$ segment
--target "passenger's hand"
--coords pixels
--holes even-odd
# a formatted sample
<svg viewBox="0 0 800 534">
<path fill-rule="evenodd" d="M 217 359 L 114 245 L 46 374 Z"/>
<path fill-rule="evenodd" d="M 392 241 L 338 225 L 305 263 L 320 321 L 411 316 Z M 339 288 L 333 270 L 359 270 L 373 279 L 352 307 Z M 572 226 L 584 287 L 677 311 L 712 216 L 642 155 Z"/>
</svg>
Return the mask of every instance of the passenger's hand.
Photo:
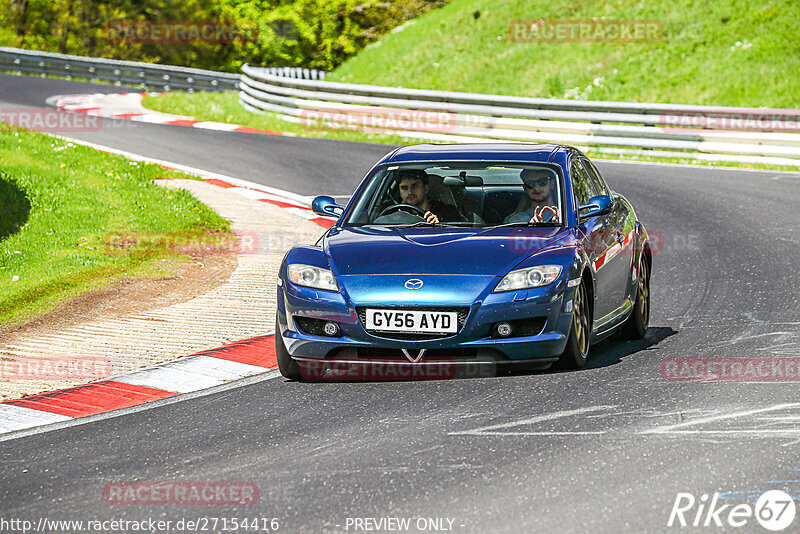
<svg viewBox="0 0 800 534">
<path fill-rule="evenodd" d="M 439 220 L 437 216 L 431 212 L 430 211 L 426 211 L 424 215 L 424 217 L 425 221 L 431 224 L 438 224 Z"/>
<path fill-rule="evenodd" d="M 530 221 L 531 222 L 536 222 L 538 223 L 543 222 L 544 214 L 548 210 L 552 215 L 551 221 L 556 221 L 559 219 L 558 210 L 557 206 L 544 206 L 542 207 L 536 207 L 534 210 L 534 214 Z"/>
</svg>

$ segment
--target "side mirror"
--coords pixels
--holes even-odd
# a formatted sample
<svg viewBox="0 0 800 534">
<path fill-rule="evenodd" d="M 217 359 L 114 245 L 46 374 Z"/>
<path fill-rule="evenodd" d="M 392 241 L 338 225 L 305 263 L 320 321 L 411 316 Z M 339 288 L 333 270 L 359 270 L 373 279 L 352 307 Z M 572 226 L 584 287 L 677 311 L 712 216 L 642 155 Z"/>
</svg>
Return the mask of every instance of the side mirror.
<svg viewBox="0 0 800 534">
<path fill-rule="evenodd" d="M 316 196 L 312 203 L 312 211 L 316 214 L 326 216 L 331 216 L 338 217 L 342 212 L 344 208 L 336 203 L 332 197 L 328 196 Z"/>
<path fill-rule="evenodd" d="M 588 203 L 579 207 L 579 215 L 581 220 L 584 220 L 594 216 L 603 215 L 609 212 L 613 203 L 613 199 L 607 195 L 598 195 L 589 199 Z"/>
</svg>

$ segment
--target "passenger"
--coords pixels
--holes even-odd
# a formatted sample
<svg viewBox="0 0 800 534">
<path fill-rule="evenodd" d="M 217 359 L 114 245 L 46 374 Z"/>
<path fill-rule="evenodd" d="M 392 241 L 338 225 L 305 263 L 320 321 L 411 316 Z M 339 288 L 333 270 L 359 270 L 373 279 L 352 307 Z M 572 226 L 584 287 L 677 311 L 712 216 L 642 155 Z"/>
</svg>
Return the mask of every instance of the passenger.
<svg viewBox="0 0 800 534">
<path fill-rule="evenodd" d="M 524 196 L 517 210 L 505 219 L 503 223 L 540 222 L 559 222 L 558 203 L 554 198 L 555 190 L 555 177 L 551 171 L 544 169 L 524 169 L 520 174 L 524 190 Z"/>
<path fill-rule="evenodd" d="M 456 207 L 438 200 L 429 198 L 429 176 L 424 171 L 417 169 L 403 169 L 398 172 L 397 181 L 402 203 L 412 205 L 424 211 L 424 218 L 426 222 L 434 224 L 439 223 L 439 215 L 446 221 L 462 221 L 461 215 Z"/>
</svg>

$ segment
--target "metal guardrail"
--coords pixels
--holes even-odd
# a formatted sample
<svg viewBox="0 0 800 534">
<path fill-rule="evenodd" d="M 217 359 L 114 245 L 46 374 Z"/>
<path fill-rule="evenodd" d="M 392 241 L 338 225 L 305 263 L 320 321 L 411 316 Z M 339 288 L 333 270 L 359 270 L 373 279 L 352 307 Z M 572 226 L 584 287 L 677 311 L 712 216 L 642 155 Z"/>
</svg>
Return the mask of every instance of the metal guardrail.
<svg viewBox="0 0 800 534">
<path fill-rule="evenodd" d="M 676 151 L 671 155 L 686 158 L 687 152 L 707 155 L 699 159 L 761 162 L 800 165 L 800 134 L 763 131 L 713 131 L 713 127 L 731 123 L 738 117 L 772 116 L 792 121 L 794 131 L 800 132 L 800 110 L 773 110 L 769 109 L 532 98 L 387 87 L 287 78 L 267 69 L 243 65 L 240 87 L 240 103 L 253 112 L 273 111 L 289 121 L 328 125 L 335 128 L 360 128 L 432 140 L 476 141 L 480 139 L 560 143 L 603 148 L 618 153 L 631 148 L 643 153 Z M 414 113 L 440 114 L 440 122 L 432 128 L 429 122 L 414 120 Z M 685 128 L 680 125 L 687 120 L 699 119 L 706 128 Z"/>
<path fill-rule="evenodd" d="M 192 91 L 200 90 L 211 91 L 226 91 L 235 90 L 238 86 L 240 76 L 236 74 L 174 66 L 99 58 L 94 58 L 4 47 L 0 47 L 0 70 L 28 74 L 38 74 L 42 76 L 58 76 L 91 80 L 99 80 L 166 91 L 177 89 Z"/>
<path fill-rule="evenodd" d="M 313 69 L 294 67 L 261 67 L 260 69 L 267 74 L 283 78 L 287 78 L 311 80 L 323 80 L 328 73 L 324 71 Z"/>
</svg>

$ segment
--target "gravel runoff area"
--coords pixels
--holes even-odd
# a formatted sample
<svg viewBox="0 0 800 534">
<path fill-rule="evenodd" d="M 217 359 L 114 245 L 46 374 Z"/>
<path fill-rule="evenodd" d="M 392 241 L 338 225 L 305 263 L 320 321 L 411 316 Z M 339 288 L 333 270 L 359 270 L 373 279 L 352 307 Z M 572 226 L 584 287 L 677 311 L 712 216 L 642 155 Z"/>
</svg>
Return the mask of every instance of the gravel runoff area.
<svg viewBox="0 0 800 534">
<path fill-rule="evenodd" d="M 180 270 L 178 299 L 169 299 L 162 289 L 175 292 L 176 280 L 148 281 L 144 296 L 136 281 L 129 292 L 124 284 L 115 297 L 118 302 L 104 313 L 84 314 L 92 317 L 73 317 L 59 313 L 32 326 L 7 333 L 0 342 L 0 361 L 42 362 L 38 369 L 35 365 L 27 372 L 4 373 L 0 380 L 0 401 L 89 382 L 94 378 L 104 378 L 269 332 L 274 330 L 277 270 L 286 250 L 295 244 L 313 244 L 325 230 L 320 226 L 273 205 L 247 198 L 204 182 L 192 180 L 163 180 L 162 186 L 187 188 L 201 201 L 232 222 L 232 230 L 240 235 L 240 246 L 231 251 L 222 251 L 225 257 L 209 258 L 209 269 L 205 269 L 202 258 L 190 268 Z M 78 363 L 84 366 L 77 371 L 80 376 L 63 379 L 57 365 L 66 366 L 67 362 Z M 217 287 L 209 287 L 206 274 L 219 278 Z M 186 294 L 186 288 L 193 284 L 203 291 Z M 226 261 L 233 270 L 228 278 L 225 266 Z M 102 294 L 94 304 L 102 307 Z M 120 314 L 114 310 L 127 309 L 132 311 Z"/>
</svg>

